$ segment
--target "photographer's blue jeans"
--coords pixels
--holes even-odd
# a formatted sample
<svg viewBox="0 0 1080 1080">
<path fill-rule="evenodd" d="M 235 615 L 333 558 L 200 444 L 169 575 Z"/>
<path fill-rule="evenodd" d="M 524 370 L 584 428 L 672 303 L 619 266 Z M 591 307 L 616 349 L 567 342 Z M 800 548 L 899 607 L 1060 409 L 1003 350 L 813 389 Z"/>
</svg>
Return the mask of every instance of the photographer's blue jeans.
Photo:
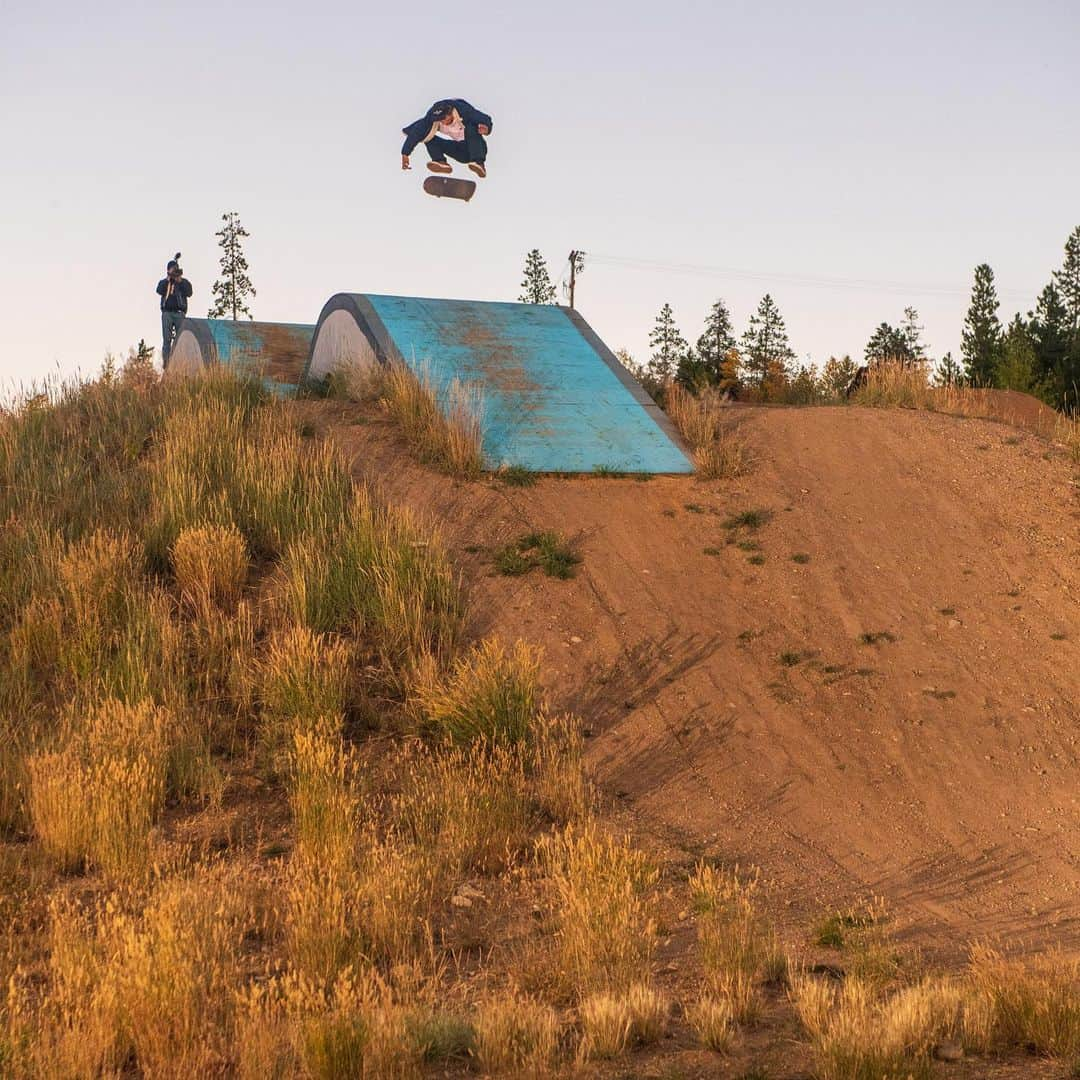
<svg viewBox="0 0 1080 1080">
<path fill-rule="evenodd" d="M 162 332 L 163 336 L 162 355 L 162 366 L 163 370 L 167 367 L 170 355 L 182 322 L 185 316 L 183 312 L 173 311 L 162 311 Z"/>
</svg>

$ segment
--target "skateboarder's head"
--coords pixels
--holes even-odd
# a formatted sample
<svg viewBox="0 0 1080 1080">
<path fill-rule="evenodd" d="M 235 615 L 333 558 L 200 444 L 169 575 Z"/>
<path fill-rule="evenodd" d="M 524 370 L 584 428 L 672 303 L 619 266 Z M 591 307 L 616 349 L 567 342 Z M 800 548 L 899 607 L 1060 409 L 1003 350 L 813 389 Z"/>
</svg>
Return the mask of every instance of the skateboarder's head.
<svg viewBox="0 0 1080 1080">
<path fill-rule="evenodd" d="M 441 102 L 435 104 L 430 111 L 430 115 L 433 120 L 444 120 L 450 117 L 453 111 L 453 106 L 446 102 Z"/>
</svg>

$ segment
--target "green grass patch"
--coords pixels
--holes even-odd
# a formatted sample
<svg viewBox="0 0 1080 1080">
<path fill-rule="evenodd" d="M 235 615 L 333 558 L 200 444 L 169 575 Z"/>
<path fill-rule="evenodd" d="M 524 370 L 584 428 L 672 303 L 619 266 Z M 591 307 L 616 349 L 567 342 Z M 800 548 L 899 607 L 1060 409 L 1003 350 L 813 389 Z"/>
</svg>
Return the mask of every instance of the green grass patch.
<svg viewBox="0 0 1080 1080">
<path fill-rule="evenodd" d="M 521 576 L 535 567 L 541 567 L 548 576 L 565 580 L 573 577 L 582 558 L 572 543 L 553 530 L 527 534 L 501 548 L 496 554 L 494 562 L 499 573 L 509 576 Z"/>
<path fill-rule="evenodd" d="M 805 553 L 794 553 L 791 557 L 792 561 L 797 564 L 802 565 L 808 564 L 811 560 L 810 554 Z"/>
<path fill-rule="evenodd" d="M 802 661 L 803 657 L 801 653 L 796 651 L 785 651 L 778 654 L 778 659 L 781 664 L 788 667 L 792 667 L 796 666 Z"/>
<path fill-rule="evenodd" d="M 530 487 L 535 485 L 539 477 L 537 473 L 522 466 L 512 465 L 498 472 L 498 478 L 504 485 L 515 487 Z"/>
<path fill-rule="evenodd" d="M 893 633 L 887 630 L 871 632 L 863 632 L 859 639 L 862 644 L 869 646 L 875 646 L 882 643 L 895 643 L 897 639 Z"/>
<path fill-rule="evenodd" d="M 750 509 L 728 516 L 723 522 L 724 528 L 731 530 L 743 528 L 751 530 L 759 529 L 769 522 L 773 515 L 770 510 L 759 508 Z"/>
<path fill-rule="evenodd" d="M 756 554 L 750 556 L 747 561 L 751 564 L 757 566 L 763 565 L 766 560 L 765 556 L 762 554 Z"/>
</svg>

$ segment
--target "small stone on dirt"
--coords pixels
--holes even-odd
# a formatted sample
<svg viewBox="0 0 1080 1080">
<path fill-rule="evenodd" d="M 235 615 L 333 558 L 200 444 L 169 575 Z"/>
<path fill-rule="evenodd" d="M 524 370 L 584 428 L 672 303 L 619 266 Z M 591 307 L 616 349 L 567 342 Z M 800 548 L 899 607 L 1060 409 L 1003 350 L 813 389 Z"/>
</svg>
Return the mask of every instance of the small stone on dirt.
<svg viewBox="0 0 1080 1080">
<path fill-rule="evenodd" d="M 941 1061 L 950 1062 L 958 1061 L 962 1059 L 964 1055 L 963 1047 L 960 1043 L 951 1040 L 947 1040 L 935 1046 L 933 1053 L 934 1058 Z"/>
<path fill-rule="evenodd" d="M 473 901 L 468 897 L 460 894 L 456 894 L 451 897 L 451 905 L 458 908 L 471 908 Z"/>
</svg>

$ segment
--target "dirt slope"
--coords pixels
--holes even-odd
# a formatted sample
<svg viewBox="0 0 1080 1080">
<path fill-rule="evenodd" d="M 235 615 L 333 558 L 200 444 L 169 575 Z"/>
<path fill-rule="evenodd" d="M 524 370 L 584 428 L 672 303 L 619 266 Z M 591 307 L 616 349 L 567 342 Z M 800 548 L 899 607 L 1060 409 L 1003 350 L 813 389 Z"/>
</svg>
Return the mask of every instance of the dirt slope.
<svg viewBox="0 0 1080 1080">
<path fill-rule="evenodd" d="M 590 728 L 589 759 L 604 789 L 634 827 L 692 855 L 706 853 L 758 865 L 795 922 L 826 905 L 879 893 L 944 949 L 978 934 L 1022 935 L 1029 944 L 1080 940 L 1080 505 L 1069 462 L 1049 443 L 1001 424 L 924 413 L 846 408 L 742 410 L 734 414 L 755 458 L 751 473 L 738 481 L 704 483 L 689 479 L 544 479 L 532 488 L 456 483 L 412 464 L 389 427 L 344 405 L 300 405 L 356 457 L 356 474 L 378 480 L 390 495 L 441 521 L 473 588 L 478 632 L 520 637 L 544 646 L 550 693 L 557 705 L 577 710 Z M 555 529 L 580 538 L 584 563 L 573 581 L 495 576 L 490 551 L 531 529 Z M 724 528 L 730 513 L 765 508 L 773 517 L 757 530 Z"/>
</svg>

